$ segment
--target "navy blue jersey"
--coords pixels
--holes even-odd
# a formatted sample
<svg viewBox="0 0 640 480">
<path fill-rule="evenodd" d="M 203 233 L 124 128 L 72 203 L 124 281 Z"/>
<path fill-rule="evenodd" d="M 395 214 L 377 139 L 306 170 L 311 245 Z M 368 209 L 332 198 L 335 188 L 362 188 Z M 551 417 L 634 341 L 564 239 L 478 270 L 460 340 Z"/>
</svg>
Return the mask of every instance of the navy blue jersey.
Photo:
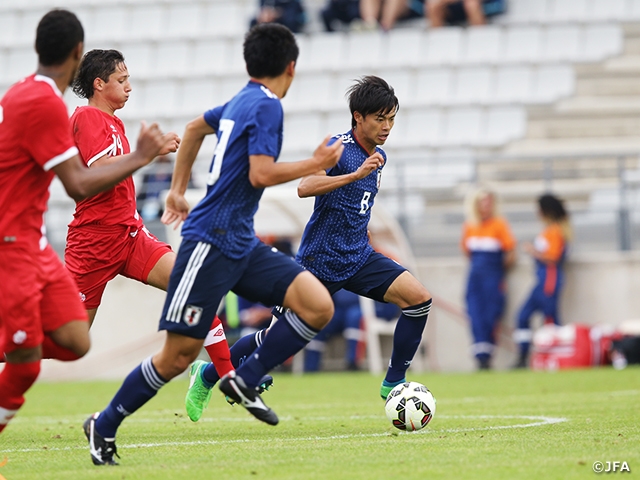
<svg viewBox="0 0 640 480">
<path fill-rule="evenodd" d="M 364 178 L 336 189 L 331 192 L 316 197 L 314 210 L 303 234 L 296 260 L 320 279 L 326 281 L 339 281 L 349 278 L 363 266 L 373 251 L 368 239 L 367 230 L 375 197 L 378 191 L 383 166 Z M 337 176 L 355 172 L 370 155 L 357 141 L 352 131 L 345 134 L 336 136 L 334 141 L 340 138 L 344 145 L 344 150 L 337 165 L 327 171 L 327 176 Z M 376 149 L 386 161 L 386 154 L 377 146 Z"/>
<path fill-rule="evenodd" d="M 254 216 L 264 189 L 254 189 L 249 180 L 249 155 L 266 155 L 277 159 L 281 151 L 283 132 L 283 112 L 279 98 L 259 82 L 250 81 L 233 99 L 226 104 L 205 112 L 204 119 L 216 131 L 218 142 L 212 160 L 208 179 L 206 196 L 190 213 L 181 231 L 184 238 L 210 243 L 218 247 L 229 258 L 238 259 L 249 253 L 258 243 L 254 230 Z"/>
</svg>

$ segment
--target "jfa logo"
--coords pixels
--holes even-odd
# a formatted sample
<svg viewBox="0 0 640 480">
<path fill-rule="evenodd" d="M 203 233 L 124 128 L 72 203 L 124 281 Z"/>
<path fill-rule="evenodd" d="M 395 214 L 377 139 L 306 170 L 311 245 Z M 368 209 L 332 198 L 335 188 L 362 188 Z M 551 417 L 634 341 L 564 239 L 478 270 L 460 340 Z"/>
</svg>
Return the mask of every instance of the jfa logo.
<svg viewBox="0 0 640 480">
<path fill-rule="evenodd" d="M 184 321 L 189 327 L 197 325 L 200 321 L 202 314 L 204 308 L 192 305 L 186 305 L 185 312 L 183 318 Z"/>
<path fill-rule="evenodd" d="M 593 465 L 593 471 L 596 473 L 607 473 L 624 472 L 631 473 L 630 468 L 627 461 L 605 461 L 607 462 L 596 461 Z"/>
</svg>

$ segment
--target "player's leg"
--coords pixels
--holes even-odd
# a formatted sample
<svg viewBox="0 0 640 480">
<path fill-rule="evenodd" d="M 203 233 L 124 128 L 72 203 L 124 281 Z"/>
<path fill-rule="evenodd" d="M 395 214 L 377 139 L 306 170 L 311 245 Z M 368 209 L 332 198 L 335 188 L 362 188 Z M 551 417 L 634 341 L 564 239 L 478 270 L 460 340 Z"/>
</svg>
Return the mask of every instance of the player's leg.
<svg viewBox="0 0 640 480">
<path fill-rule="evenodd" d="M 246 298 L 268 305 L 282 305 L 288 309 L 282 318 L 272 325 L 261 346 L 234 372 L 222 379 L 219 387 L 224 393 L 240 403 L 259 419 L 271 424 L 277 424 L 277 417 L 261 400 L 256 390 L 263 376 L 302 349 L 329 322 L 333 315 L 333 304 L 330 294 L 320 281 L 309 272 L 304 270 L 289 257 L 262 244 L 252 251 L 247 269 L 234 288 L 235 293 Z M 252 406 L 259 402 L 257 407 Z"/>
<path fill-rule="evenodd" d="M 362 330 L 361 326 L 362 320 L 362 313 L 359 304 L 347 306 L 345 313 L 345 328 L 343 334 L 345 338 L 347 346 L 346 351 L 346 366 L 347 370 L 358 370 L 358 346 L 362 340 Z"/>
<path fill-rule="evenodd" d="M 486 302 L 483 298 L 482 279 L 480 276 L 472 276 L 469 280 L 466 297 L 467 308 L 473 339 L 472 350 L 473 354 L 476 359 L 479 369 L 488 368 L 490 353 L 487 349 L 485 332 L 486 334 L 487 313 Z"/>
<path fill-rule="evenodd" d="M 24 395 L 37 379 L 40 371 L 41 346 L 30 348 L 19 348 L 9 353 L 5 353 L 5 361 L 4 368 L 0 373 L 0 434 L 10 421 L 17 413 L 25 401 Z"/>
<path fill-rule="evenodd" d="M 398 305 L 402 311 L 394 331 L 392 355 L 386 375 L 381 387 L 381 395 L 386 399 L 389 390 L 405 380 L 406 372 L 412 361 L 419 347 L 432 303 L 431 295 L 423 285 L 412 275 L 408 271 L 404 271 L 391 284 L 384 296 L 384 301 Z"/>
<path fill-rule="evenodd" d="M 170 246 L 160 241 L 143 226 L 136 235 L 132 252 L 125 268 L 125 274 L 157 288 L 167 291 L 171 274 L 176 260 L 176 254 L 171 250 Z M 222 376 L 233 369 L 230 357 L 229 347 L 219 318 L 215 316 L 213 320 L 209 334 L 204 343 L 205 348 L 218 374 Z"/>
<path fill-rule="evenodd" d="M 528 364 L 528 360 L 530 345 L 533 337 L 533 333 L 530 327 L 530 317 L 539 309 L 540 303 L 540 296 L 544 296 L 541 286 L 536 286 L 526 301 L 521 308 L 518 315 L 517 326 L 513 333 L 514 342 L 518 345 L 519 353 L 517 362 L 513 368 L 526 368 Z"/>
</svg>

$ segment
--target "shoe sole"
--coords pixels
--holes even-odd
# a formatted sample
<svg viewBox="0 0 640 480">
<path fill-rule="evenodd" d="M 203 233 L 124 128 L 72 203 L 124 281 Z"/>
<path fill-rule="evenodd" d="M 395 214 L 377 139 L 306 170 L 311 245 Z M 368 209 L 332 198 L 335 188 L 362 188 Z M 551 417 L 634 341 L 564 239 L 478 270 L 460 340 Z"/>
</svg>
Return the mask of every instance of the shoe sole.
<svg viewBox="0 0 640 480">
<path fill-rule="evenodd" d="M 234 378 L 226 377 L 220 383 L 220 390 L 227 396 L 232 399 L 238 404 L 242 406 L 257 419 L 263 422 L 274 426 L 278 424 L 279 420 L 276 414 L 260 399 L 260 403 L 267 409 L 256 407 L 246 404 L 250 401 L 243 395 L 241 387 L 237 383 Z"/>
<path fill-rule="evenodd" d="M 87 439 L 89 443 L 90 449 L 90 453 L 93 464 L 97 466 L 110 465 L 119 465 L 118 463 L 112 460 L 111 462 L 105 462 L 98 458 L 94 456 L 92 451 L 91 432 L 95 427 L 95 414 L 93 414 L 83 423 L 83 430 Z"/>
</svg>

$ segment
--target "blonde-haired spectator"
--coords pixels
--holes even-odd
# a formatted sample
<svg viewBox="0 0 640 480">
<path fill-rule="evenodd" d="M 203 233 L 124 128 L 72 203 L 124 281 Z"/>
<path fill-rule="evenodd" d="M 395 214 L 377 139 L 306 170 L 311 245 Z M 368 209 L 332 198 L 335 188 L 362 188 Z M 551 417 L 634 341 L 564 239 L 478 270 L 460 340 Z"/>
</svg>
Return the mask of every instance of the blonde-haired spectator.
<svg viewBox="0 0 640 480">
<path fill-rule="evenodd" d="M 480 370 L 490 369 L 492 355 L 496 345 L 495 334 L 497 325 L 503 313 L 505 305 L 505 275 L 507 270 L 515 261 L 515 248 L 516 242 L 505 219 L 498 215 L 496 194 L 490 190 L 482 188 L 469 195 L 466 202 L 467 219 L 463 226 L 461 245 L 462 250 L 471 261 L 467 283 L 466 296 L 467 309 L 470 320 L 473 339 L 472 350 Z"/>
</svg>

